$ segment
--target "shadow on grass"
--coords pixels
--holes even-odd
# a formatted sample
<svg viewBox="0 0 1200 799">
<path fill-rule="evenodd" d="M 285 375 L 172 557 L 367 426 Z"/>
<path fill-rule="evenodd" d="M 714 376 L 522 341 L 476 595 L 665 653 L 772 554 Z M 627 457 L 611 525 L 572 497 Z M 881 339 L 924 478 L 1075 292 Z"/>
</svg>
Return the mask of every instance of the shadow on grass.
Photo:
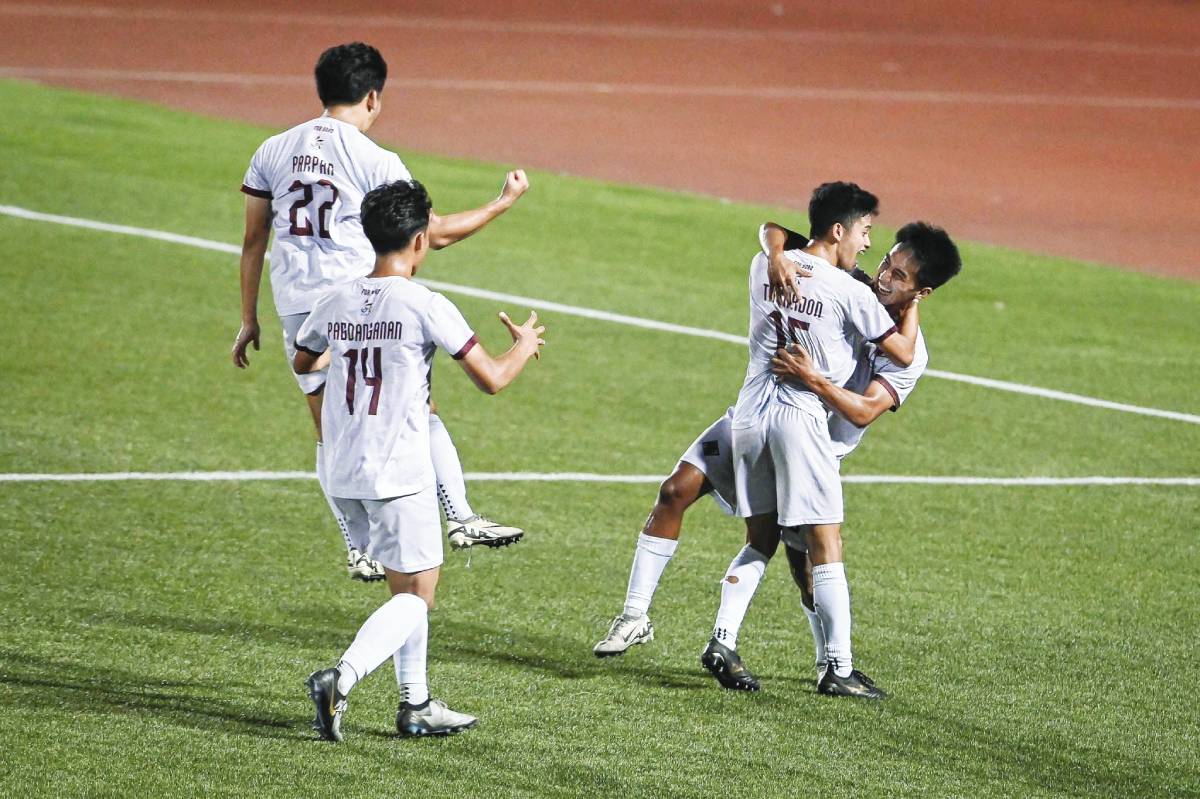
<svg viewBox="0 0 1200 799">
<path fill-rule="evenodd" d="M 137 673 L 120 669 L 87 666 L 77 663 L 66 663 L 0 649 L 0 685 L 9 686 L 7 705 L 49 711 L 65 708 L 115 714 L 144 713 L 165 719 L 180 726 L 203 730 L 215 730 L 275 739 L 299 739 L 309 737 L 307 722 L 296 714 L 285 717 L 266 716 L 234 701 L 227 684 L 203 681 L 146 679 Z"/>
</svg>

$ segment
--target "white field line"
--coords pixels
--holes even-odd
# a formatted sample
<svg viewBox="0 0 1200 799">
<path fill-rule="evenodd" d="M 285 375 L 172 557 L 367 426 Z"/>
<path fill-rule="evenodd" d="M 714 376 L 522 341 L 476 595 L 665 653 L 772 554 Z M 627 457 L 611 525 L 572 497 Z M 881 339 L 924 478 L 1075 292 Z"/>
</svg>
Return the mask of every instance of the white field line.
<svg viewBox="0 0 1200 799">
<path fill-rule="evenodd" d="M 103 20 L 146 20 L 181 21 L 193 26 L 199 23 L 219 23 L 251 26 L 258 23 L 276 28 L 314 26 L 324 29 L 349 27 L 370 29 L 443 30 L 458 34 L 466 32 L 537 35 L 699 41 L 814 43 L 833 43 L 843 45 L 895 45 L 930 48 L 992 49 L 1142 55 L 1161 57 L 1200 57 L 1200 48 L 1174 45 L 1133 44 L 1119 41 L 1099 41 L 935 32 L 797 30 L 703 27 L 647 24 L 515 21 L 416 16 L 367 14 L 346 15 L 237 11 L 117 8 L 58 4 L 19 3 L 0 6 L 0 15 Z M 779 28 L 788 23 L 787 17 L 780 17 Z"/>
<path fill-rule="evenodd" d="M 692 327 L 527 297 L 437 281 L 418 279 L 423 284 L 435 290 L 492 300 L 570 315 L 642 328 L 728 342 L 747 346 L 747 337 L 707 329 Z M 931 369 L 925 373 L 931 376 L 993 389 L 1063 401 L 1093 407 L 1196 424 L 1200 424 L 1200 415 L 1191 414 L 1114 402 L 1081 395 L 1028 385 Z M 147 238 L 197 247 L 235 255 L 240 254 L 240 249 L 234 245 L 155 230 L 43 213 L 6 205 L 0 205 L 0 214 L 32 220 Z"/>
<path fill-rule="evenodd" d="M 1059 95 L 942 91 L 844 89 L 824 87 L 787 86 L 729 86 L 523 80 L 393 78 L 388 85 L 417 90 L 436 90 L 576 95 L 580 94 L 673 97 L 679 96 L 798 101 L 821 100 L 911 104 L 961 104 L 1035 106 L 1058 108 L 1065 106 L 1149 110 L 1200 110 L 1200 99 L 1192 98 Z M 311 85 L 309 77 L 243 73 L 73 68 L 8 67 L 0 67 L 0 78 L 56 79 L 235 85 L 239 86 L 282 85 Z"/>
<path fill-rule="evenodd" d="M 1163 477 L 1159 478 L 1112 476 L 998 478 L 992 477 L 882 475 L 849 475 L 841 477 L 843 483 L 866 484 L 901 484 L 979 486 L 1113 486 L 1134 485 L 1157 486 L 1200 486 L 1200 477 Z M 291 471 L 210 471 L 206 472 L 126 472 L 92 473 L 14 473 L 0 474 L 0 483 L 88 482 L 168 481 L 173 482 L 271 481 L 316 480 L 315 472 Z M 578 472 L 547 473 L 531 472 L 467 472 L 464 478 L 469 482 L 572 482 L 628 484 L 656 484 L 662 481 L 663 475 L 602 474 Z"/>
</svg>

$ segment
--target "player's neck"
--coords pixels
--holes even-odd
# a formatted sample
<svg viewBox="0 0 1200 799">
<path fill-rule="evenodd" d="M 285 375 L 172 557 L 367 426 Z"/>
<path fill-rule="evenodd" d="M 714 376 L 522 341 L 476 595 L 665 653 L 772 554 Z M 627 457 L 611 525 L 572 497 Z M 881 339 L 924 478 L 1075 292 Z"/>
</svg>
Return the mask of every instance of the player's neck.
<svg viewBox="0 0 1200 799">
<path fill-rule="evenodd" d="M 826 242 L 818 239 L 813 239 L 801 250 L 804 252 L 822 259 L 831 265 L 836 267 L 836 244 Z"/>
<path fill-rule="evenodd" d="M 371 114 L 366 108 L 364 102 L 353 105 L 338 105 L 325 108 L 324 116 L 353 126 L 361 132 L 365 133 L 371 125 L 373 120 Z"/>
<path fill-rule="evenodd" d="M 415 274 L 417 263 L 413 253 L 406 250 L 381 255 L 377 255 L 373 271 L 366 276 L 370 278 L 395 277 L 411 278 Z"/>
</svg>

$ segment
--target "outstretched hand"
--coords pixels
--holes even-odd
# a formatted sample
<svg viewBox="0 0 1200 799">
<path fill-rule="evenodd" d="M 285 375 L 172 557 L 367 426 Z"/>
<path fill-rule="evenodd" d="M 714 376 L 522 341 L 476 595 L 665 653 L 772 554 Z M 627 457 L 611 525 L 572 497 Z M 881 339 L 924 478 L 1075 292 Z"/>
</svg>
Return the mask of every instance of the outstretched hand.
<svg viewBox="0 0 1200 799">
<path fill-rule="evenodd" d="M 799 264 L 786 256 L 782 252 L 778 252 L 769 258 L 767 273 L 773 299 L 781 304 L 787 304 L 797 301 L 801 295 L 796 286 L 796 278 L 808 278 L 812 276 L 812 270 L 805 265 Z"/>
<path fill-rule="evenodd" d="M 248 347 L 251 343 L 257 352 L 260 348 L 260 326 L 256 323 L 251 324 L 243 324 L 240 329 L 235 340 L 231 353 L 233 364 L 239 368 L 246 369 L 250 363 L 247 354 Z"/>
<path fill-rule="evenodd" d="M 507 313 L 499 312 L 500 321 L 507 327 L 515 345 L 526 353 L 526 357 L 531 356 L 540 360 L 540 347 L 546 344 L 542 337 L 545 332 L 545 326 L 535 326 L 538 318 L 536 311 L 532 311 L 526 322 L 519 326 L 512 322 Z"/>
<path fill-rule="evenodd" d="M 525 171 L 521 169 L 517 169 L 507 173 L 505 182 L 500 197 L 501 201 L 510 206 L 526 192 L 530 188 L 530 183 Z"/>
</svg>

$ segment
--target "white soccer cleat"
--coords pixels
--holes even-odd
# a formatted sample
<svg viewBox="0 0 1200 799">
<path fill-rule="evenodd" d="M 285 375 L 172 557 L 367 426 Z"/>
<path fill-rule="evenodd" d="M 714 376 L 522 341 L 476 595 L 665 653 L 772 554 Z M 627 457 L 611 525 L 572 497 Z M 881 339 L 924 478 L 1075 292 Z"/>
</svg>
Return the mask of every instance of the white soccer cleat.
<svg viewBox="0 0 1200 799">
<path fill-rule="evenodd" d="M 478 721 L 476 717 L 449 709 L 442 700 L 432 699 L 427 702 L 425 707 L 418 710 L 403 704 L 398 708 L 396 723 L 398 732 L 403 736 L 441 736 L 455 734 L 474 727 Z"/>
<path fill-rule="evenodd" d="M 632 646 L 645 643 L 653 640 L 653 628 L 648 615 L 632 616 L 621 614 L 614 619 L 606 636 L 594 646 L 593 653 L 598 657 L 608 657 L 622 654 Z"/>
<path fill-rule="evenodd" d="M 447 520 L 447 534 L 453 549 L 463 549 L 478 545 L 495 548 L 508 546 L 520 540 L 524 534 L 523 529 L 499 524 L 477 514 L 464 520 Z"/>
<path fill-rule="evenodd" d="M 383 565 L 376 561 L 371 559 L 357 549 L 349 549 L 347 559 L 347 568 L 350 578 L 368 582 L 384 580 L 386 576 Z"/>
</svg>

